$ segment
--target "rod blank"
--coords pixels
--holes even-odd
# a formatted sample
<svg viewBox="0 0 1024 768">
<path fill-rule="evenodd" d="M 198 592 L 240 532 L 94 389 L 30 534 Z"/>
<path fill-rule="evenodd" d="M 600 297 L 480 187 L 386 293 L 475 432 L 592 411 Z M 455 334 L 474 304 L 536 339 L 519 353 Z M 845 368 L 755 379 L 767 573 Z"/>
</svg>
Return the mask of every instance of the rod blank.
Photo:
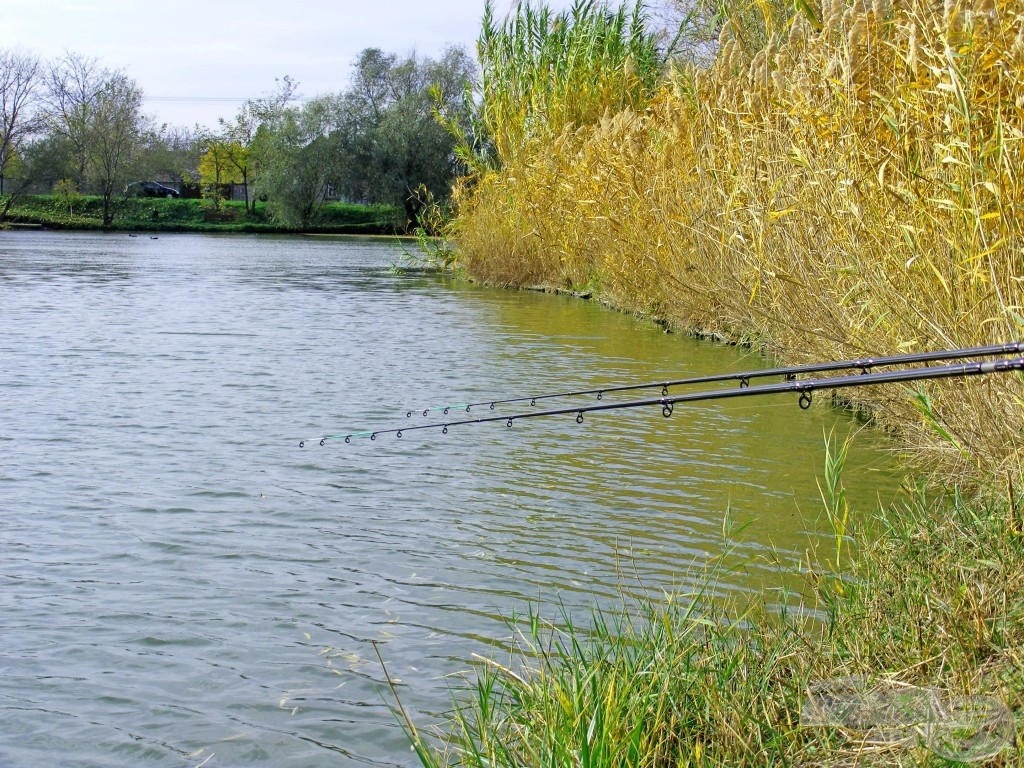
<svg viewBox="0 0 1024 768">
<path fill-rule="evenodd" d="M 440 412 L 447 416 L 451 411 L 471 412 L 472 408 L 486 406 L 492 411 L 496 406 L 527 402 L 534 406 L 537 401 L 574 396 L 595 396 L 600 400 L 606 394 L 653 389 L 661 389 L 663 396 L 668 396 L 668 388 L 731 381 L 738 381 L 744 388 L 752 381 L 780 376 L 788 381 L 804 375 L 846 370 L 858 370 L 865 373 L 879 367 L 890 367 L 942 361 L 1020 354 L 1024 354 L 1024 342 L 1016 341 L 1007 343 L 951 350 L 939 350 L 879 357 L 868 357 L 839 361 L 833 361 L 699 376 L 653 382 L 609 386 L 605 387 L 453 404 L 408 410 L 405 415 L 409 418 L 418 413 L 425 417 L 432 413 Z"/>
<path fill-rule="evenodd" d="M 504 421 L 509 428 L 518 420 L 574 414 L 578 423 L 582 423 L 584 413 L 659 406 L 664 417 L 672 416 L 676 404 L 790 393 L 798 394 L 800 408 L 810 407 L 813 392 L 817 391 L 945 378 L 958 378 L 1024 370 L 1024 357 L 907 368 L 872 373 L 873 366 L 890 366 L 915 362 L 926 362 L 1024 352 L 1024 342 L 976 348 L 807 365 L 753 372 L 759 376 L 784 375 L 787 379 L 782 382 L 754 385 L 745 384 L 738 388 L 706 390 L 669 395 L 666 390 L 669 383 L 654 385 L 662 387 L 662 396 L 614 402 L 600 400 L 582 405 L 521 412 L 509 415 L 487 415 L 377 430 L 328 435 L 318 439 L 321 446 L 329 440 L 343 439 L 348 444 L 354 439 L 367 437 L 373 441 L 385 434 L 401 438 L 406 432 L 436 429 L 446 435 L 451 427 Z M 670 384 L 690 384 L 734 380 L 742 374 L 722 374 L 678 380 Z M 860 368 L 861 373 L 817 378 L 797 379 L 796 374 Z M 586 391 L 596 393 L 646 388 L 653 385 L 630 385 L 623 387 Z M 480 402 L 491 405 L 560 396 L 559 395 Z M 561 396 L 582 394 L 586 392 L 572 392 Z"/>
</svg>

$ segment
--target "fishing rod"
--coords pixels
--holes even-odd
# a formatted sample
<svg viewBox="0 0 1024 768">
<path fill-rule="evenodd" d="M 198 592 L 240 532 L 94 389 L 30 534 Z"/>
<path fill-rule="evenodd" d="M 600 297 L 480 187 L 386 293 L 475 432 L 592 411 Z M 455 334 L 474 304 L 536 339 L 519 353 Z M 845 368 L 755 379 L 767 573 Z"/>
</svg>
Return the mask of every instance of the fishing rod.
<svg viewBox="0 0 1024 768">
<path fill-rule="evenodd" d="M 419 412 L 424 418 L 437 411 L 447 416 L 452 410 L 464 410 L 467 414 L 475 407 L 487 406 L 492 411 L 496 406 L 528 402 L 534 407 L 538 401 L 559 398 L 581 396 L 594 396 L 601 401 L 606 394 L 660 388 L 662 397 L 666 397 L 670 387 L 687 386 L 737 380 L 741 388 L 747 388 L 752 380 L 781 376 L 787 381 L 795 380 L 797 376 L 843 370 L 859 370 L 865 374 L 877 367 L 887 367 L 972 358 L 1019 354 L 1024 353 L 1024 343 L 1020 341 L 979 347 L 911 353 L 881 357 L 867 357 L 854 359 L 708 375 L 636 384 L 617 385 L 598 388 L 444 405 L 406 411 L 407 419 Z"/>
<path fill-rule="evenodd" d="M 976 376 L 1017 371 L 1024 371 L 1024 357 L 953 364 L 811 379 L 795 380 L 736 388 L 708 390 L 635 400 L 612 402 L 595 402 L 579 406 L 521 412 L 510 415 L 493 415 L 378 430 L 324 436 L 318 441 L 322 447 L 329 440 L 343 439 L 346 444 L 357 438 L 367 438 L 374 440 L 383 435 L 393 435 L 400 439 L 405 433 L 417 430 L 439 429 L 445 435 L 451 427 L 502 421 L 511 428 L 514 422 L 523 419 L 575 414 L 576 423 L 583 423 L 585 413 L 624 409 L 660 406 L 662 415 L 667 418 L 672 415 L 676 404 L 787 393 L 799 393 L 798 403 L 801 409 L 808 409 L 812 402 L 812 392 L 824 389 L 835 389 L 925 380 Z M 300 448 L 306 444 L 304 440 L 299 443 Z"/>
</svg>

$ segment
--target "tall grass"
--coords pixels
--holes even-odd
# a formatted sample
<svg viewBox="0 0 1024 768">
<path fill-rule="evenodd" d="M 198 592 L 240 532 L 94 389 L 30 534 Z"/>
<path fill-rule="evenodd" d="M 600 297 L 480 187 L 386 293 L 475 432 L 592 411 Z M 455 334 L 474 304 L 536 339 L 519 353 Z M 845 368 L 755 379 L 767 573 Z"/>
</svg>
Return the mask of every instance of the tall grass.
<svg viewBox="0 0 1024 768">
<path fill-rule="evenodd" d="M 493 143 L 494 161 L 503 166 L 536 141 L 543 145 L 571 126 L 590 125 L 606 113 L 643 105 L 661 80 L 663 62 L 654 37 L 646 28 L 646 16 L 641 3 L 612 10 L 606 3 L 593 0 L 577 0 L 568 12 L 555 13 L 545 4 L 518 3 L 515 12 L 499 23 L 495 18 L 493 3 L 487 0 L 477 49 L 482 71 L 482 125 Z"/>
<path fill-rule="evenodd" d="M 1024 707 L 1024 605 L 1017 598 L 1024 587 L 1024 547 L 1019 500 L 1004 500 L 981 511 L 955 496 L 932 498 L 922 490 L 900 507 L 879 512 L 886 536 L 855 534 L 851 540 L 861 555 L 834 569 L 839 550 L 809 555 L 803 604 L 815 611 L 707 598 L 713 590 L 624 605 L 619 612 L 595 612 L 583 624 L 566 615 L 548 623 L 535 613 L 511 625 L 517 636 L 506 661 L 481 660 L 465 684 L 457 688 L 454 714 L 446 732 L 436 738 L 409 728 L 423 766 L 519 767 L 526 766 L 772 766 L 943 765 L 920 739 L 902 744 L 880 742 L 867 723 L 851 719 L 848 727 L 811 727 L 801 718 L 812 688 L 825 681 L 863 676 L 896 687 L 934 687 L 953 696 L 993 696 L 1019 716 Z M 841 487 L 841 460 L 827 469 L 823 487 Z M 1022 754 L 1007 742 L 996 765 L 1016 764 Z"/>
<path fill-rule="evenodd" d="M 588 289 L 618 307 L 662 318 L 675 328 L 753 343 L 791 362 L 994 342 L 1024 336 L 1024 224 L 1024 4 L 1019 0 L 801 0 L 790 18 L 769 1 L 749 5 L 765 12 L 759 24 L 744 6 L 723 29 L 716 61 L 706 71 L 678 66 L 651 97 L 534 135 L 530 116 L 494 111 L 494 131 L 536 140 L 511 141 L 499 167 L 460 190 L 455 234 L 462 264 L 475 278 L 496 284 Z M 831 551 L 807 556 L 805 602 L 814 612 L 772 611 L 762 604 L 710 604 L 697 594 L 624 609 L 622 616 L 595 615 L 589 624 L 528 622 L 508 663 L 483 665 L 459 705 L 445 755 L 429 758 L 452 765 L 922 765 L 936 762 L 919 745 L 898 749 L 866 743 L 861 733 L 799 727 L 800 702 L 813 681 L 852 675 L 880 676 L 897 684 L 938 686 L 959 694 L 993 694 L 1018 714 L 1024 710 L 1024 520 L 1019 492 L 1024 482 L 1024 383 L 1012 377 L 929 384 L 913 391 L 891 386 L 857 393 L 882 425 L 898 430 L 929 480 L 970 489 L 967 498 L 921 490 L 904 507 L 879 512 L 881 533 L 854 534 L 841 480 L 844 449 L 831 447 L 821 494 L 835 533 Z M 1008 749 L 998 763 L 1020 762 L 1020 752 Z M 573 94 L 552 87 L 551 99 L 570 101 Z"/>
<path fill-rule="evenodd" d="M 664 607 L 634 606 L 634 613 L 594 614 L 586 626 L 575 626 L 570 616 L 550 625 L 534 615 L 520 631 L 518 645 L 508 666 L 492 662 L 481 665 L 471 693 L 460 703 L 455 740 L 449 743 L 449 764 L 476 766 L 579 766 L 583 768 L 613 768 L 617 766 L 679 766 L 727 761 L 742 755 L 767 755 L 795 736 L 796 724 L 788 710 L 798 711 L 794 694 L 784 682 L 798 646 L 785 639 L 767 655 L 742 639 L 742 618 L 714 612 L 708 604 L 681 598 Z"/>
<path fill-rule="evenodd" d="M 753 342 L 789 361 L 984 343 L 1021 336 L 1024 269 L 1021 209 L 1024 204 L 1024 5 L 1018 0 L 904 0 L 826 0 L 785 22 L 764 25 L 772 34 L 758 50 L 724 26 L 718 56 L 709 70 L 677 69 L 647 103 L 631 103 L 588 124 L 572 121 L 542 140 L 504 155 L 501 171 L 483 176 L 460 196 L 457 241 L 465 268 L 480 280 L 500 284 L 594 289 L 599 296 L 627 310 L 659 316 L 677 328 Z M 890 387 L 862 394 L 884 424 L 899 429 L 925 465 L 950 482 L 1022 482 L 1019 454 L 1024 428 L 1023 387 L 1016 376 L 979 382 L 931 384 L 924 389 L 932 411 L 925 417 L 905 390 Z M 493 112 L 497 131 L 527 130 L 531 120 L 508 112 Z M 571 90 L 552 89 L 547 114 L 572 97 Z"/>
</svg>

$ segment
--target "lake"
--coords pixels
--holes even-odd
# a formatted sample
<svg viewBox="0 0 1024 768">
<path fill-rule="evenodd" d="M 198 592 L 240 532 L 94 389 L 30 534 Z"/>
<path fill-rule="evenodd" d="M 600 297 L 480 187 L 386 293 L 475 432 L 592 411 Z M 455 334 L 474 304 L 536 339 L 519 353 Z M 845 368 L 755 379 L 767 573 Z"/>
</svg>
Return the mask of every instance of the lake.
<svg viewBox="0 0 1024 768">
<path fill-rule="evenodd" d="M 443 716 L 473 654 L 508 658 L 509 618 L 535 609 L 554 620 L 565 610 L 584 623 L 592 607 L 616 605 L 622 597 L 693 590 L 711 563 L 726 563 L 715 589 L 724 594 L 763 594 L 776 601 L 802 586 L 798 565 L 814 547 L 832 551 L 816 483 L 823 473 L 825 436 L 862 430 L 849 415 L 821 404 L 802 411 L 792 395 L 678 405 L 670 418 L 648 408 L 546 418 L 415 431 L 319 445 L 319 437 L 423 423 L 422 408 L 764 367 L 770 363 L 749 350 L 690 339 L 590 302 L 546 294 L 489 289 L 438 275 L 395 269 L 407 255 L 398 241 L 305 237 L 0 232 L 0 734 L 0 766 L 413 766 L 374 648 L 376 643 L 409 711 L 425 726 Z M 859 431 L 844 475 L 858 520 L 894 497 L 899 484 L 889 446 L 879 434 Z"/>
</svg>

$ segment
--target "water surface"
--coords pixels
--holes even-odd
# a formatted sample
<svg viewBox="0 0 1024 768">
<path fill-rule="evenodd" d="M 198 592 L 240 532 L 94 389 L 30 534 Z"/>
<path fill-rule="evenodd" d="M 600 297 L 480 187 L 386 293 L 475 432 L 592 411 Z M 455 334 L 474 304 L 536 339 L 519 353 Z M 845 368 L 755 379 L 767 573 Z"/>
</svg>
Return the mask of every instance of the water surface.
<svg viewBox="0 0 1024 768">
<path fill-rule="evenodd" d="M 692 590 L 709 564 L 728 549 L 730 570 L 717 589 L 737 593 L 800 587 L 792 573 L 810 545 L 827 546 L 817 494 L 825 434 L 857 431 L 858 424 L 826 406 L 801 411 L 791 396 L 680 406 L 668 420 L 658 410 L 625 412 L 484 425 L 298 448 L 300 438 L 403 425 L 410 408 L 765 366 L 747 351 L 691 341 L 588 302 L 534 293 L 497 291 L 391 267 L 404 256 L 393 242 L 346 239 L 0 232 L 0 688 L 0 764 L 15 766 L 269 766 L 412 765 L 412 755 L 392 715 L 373 645 L 377 641 L 407 705 L 426 722 L 449 707 L 452 674 L 467 669 L 471 654 L 500 654 L 510 632 L 504 618 L 535 605 L 548 617 L 616 603 L 618 595 Z M 897 487 L 885 446 L 878 435 L 861 434 L 845 478 L 862 517 Z"/>
</svg>

